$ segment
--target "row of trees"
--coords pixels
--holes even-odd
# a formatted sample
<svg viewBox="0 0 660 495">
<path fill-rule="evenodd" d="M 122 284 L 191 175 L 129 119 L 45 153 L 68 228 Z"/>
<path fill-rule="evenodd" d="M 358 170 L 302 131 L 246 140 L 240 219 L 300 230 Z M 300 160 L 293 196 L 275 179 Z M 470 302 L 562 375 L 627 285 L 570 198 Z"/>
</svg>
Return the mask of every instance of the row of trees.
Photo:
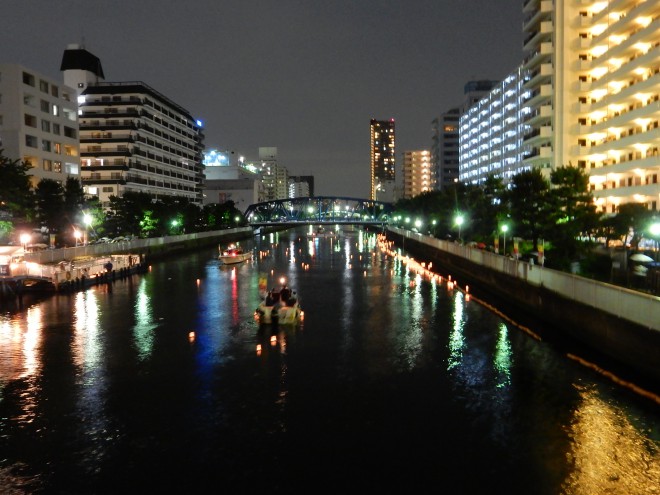
<svg viewBox="0 0 660 495">
<path fill-rule="evenodd" d="M 402 225 L 405 219 L 423 218 L 426 231 L 439 238 L 457 237 L 460 231 L 461 239 L 492 245 L 495 238 L 505 235 L 510 239 L 516 237 L 529 241 L 531 251 L 538 251 L 538 243 L 543 239 L 546 252 L 551 251 L 552 267 L 564 269 L 584 256 L 597 241 L 608 245 L 613 239 L 626 241 L 634 248 L 652 223 L 654 213 L 641 203 L 620 205 L 617 215 L 597 214 L 593 196 L 589 190 L 588 176 L 577 167 L 561 167 L 551 172 L 549 180 L 538 169 L 523 171 L 513 176 L 508 187 L 498 178 L 491 176 L 481 185 L 468 185 L 457 183 L 454 189 L 422 194 L 413 198 L 398 201 L 395 205 L 394 219 Z"/>
<path fill-rule="evenodd" d="M 212 204 L 201 207 L 185 198 L 171 197 L 156 198 L 146 193 L 138 192 L 129 192 L 120 197 L 112 197 L 108 208 L 102 208 L 97 199 L 86 197 L 81 183 L 78 179 L 70 177 L 62 184 L 50 179 L 42 179 L 33 189 L 29 174 L 30 167 L 19 160 L 10 160 L 0 149 L 0 242 L 14 241 L 18 232 L 39 230 L 45 234 L 55 235 L 57 245 L 71 245 L 75 242 L 74 231 L 87 232 L 90 240 L 100 237 L 115 237 L 121 235 L 128 235 L 140 237 L 151 237 L 204 231 L 246 225 L 244 217 L 231 201 L 221 204 Z"/>
</svg>

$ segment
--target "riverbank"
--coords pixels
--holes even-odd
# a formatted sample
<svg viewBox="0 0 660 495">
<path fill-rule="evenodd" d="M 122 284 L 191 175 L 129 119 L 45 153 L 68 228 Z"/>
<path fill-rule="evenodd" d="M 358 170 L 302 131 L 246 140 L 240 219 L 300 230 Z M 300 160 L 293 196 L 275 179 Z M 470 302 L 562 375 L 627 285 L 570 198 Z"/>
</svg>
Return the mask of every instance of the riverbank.
<svg viewBox="0 0 660 495">
<path fill-rule="evenodd" d="M 140 239 L 115 243 L 99 244 L 59 249 L 46 249 L 38 252 L 26 253 L 21 249 L 15 250 L 6 262 L 0 262 L 0 300 L 12 299 L 28 293 L 41 294 L 79 290 L 94 285 L 111 281 L 144 271 L 148 268 L 149 263 L 186 251 L 252 238 L 253 230 L 249 227 L 158 238 Z"/>
<path fill-rule="evenodd" d="M 574 341 L 620 364 L 629 370 L 656 382 L 660 380 L 660 298 L 651 295 L 514 260 L 481 250 L 395 228 L 387 228 L 386 236 L 418 260 L 433 263 L 434 271 L 450 274 L 463 286 L 477 287 L 490 299 L 514 309 L 520 317 L 542 322 L 545 330 L 545 339 Z"/>
</svg>

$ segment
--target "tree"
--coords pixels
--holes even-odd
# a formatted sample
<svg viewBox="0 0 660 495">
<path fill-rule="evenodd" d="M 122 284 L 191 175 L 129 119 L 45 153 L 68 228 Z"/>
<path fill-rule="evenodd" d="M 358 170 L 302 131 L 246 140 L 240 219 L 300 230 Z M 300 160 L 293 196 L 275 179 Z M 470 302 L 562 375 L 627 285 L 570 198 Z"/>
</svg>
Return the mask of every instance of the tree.
<svg viewBox="0 0 660 495">
<path fill-rule="evenodd" d="M 653 217 L 653 213 L 644 203 L 627 203 L 619 206 L 617 213 L 612 222 L 614 230 L 616 236 L 623 240 L 626 246 L 636 249 L 640 241 L 644 234 L 644 230 Z"/>
<path fill-rule="evenodd" d="M 538 239 L 544 232 L 552 212 L 552 204 L 550 200 L 550 184 L 538 168 L 520 172 L 512 177 L 511 188 L 506 194 L 511 217 L 516 226 L 516 233 L 521 237 L 533 241 L 533 251 L 538 251 Z"/>
<path fill-rule="evenodd" d="M 576 167 L 559 167 L 551 172 L 550 180 L 553 187 L 551 188 L 549 198 L 552 208 L 551 221 L 548 226 L 546 234 L 552 241 L 553 247 L 553 255 L 556 261 L 563 265 L 575 260 L 584 253 L 588 245 L 582 238 L 589 237 L 598 224 L 598 217 L 592 195 L 589 190 L 589 177 Z"/>
<path fill-rule="evenodd" d="M 153 197 L 149 193 L 128 191 L 120 197 L 114 196 L 110 196 L 110 204 L 106 218 L 106 229 L 109 235 L 113 236 L 126 234 L 135 235 L 142 232 L 142 228 L 141 223 L 144 219 L 145 212 L 153 212 L 156 205 Z"/>
<path fill-rule="evenodd" d="M 64 213 L 70 223 L 80 223 L 83 211 L 86 207 L 85 192 L 79 179 L 69 176 L 65 181 L 63 193 L 63 203 Z"/>
<path fill-rule="evenodd" d="M 37 220 L 40 226 L 45 227 L 51 232 L 58 232 L 63 231 L 66 227 L 68 220 L 64 215 L 64 189 L 60 183 L 51 179 L 41 179 L 35 189 L 36 210 Z"/>
<path fill-rule="evenodd" d="M 34 202 L 29 173 L 31 166 L 18 160 L 13 161 L 4 155 L 4 150 L 0 148 L 0 210 L 6 211 L 9 215 L 19 217 L 32 217 L 34 213 Z"/>
</svg>

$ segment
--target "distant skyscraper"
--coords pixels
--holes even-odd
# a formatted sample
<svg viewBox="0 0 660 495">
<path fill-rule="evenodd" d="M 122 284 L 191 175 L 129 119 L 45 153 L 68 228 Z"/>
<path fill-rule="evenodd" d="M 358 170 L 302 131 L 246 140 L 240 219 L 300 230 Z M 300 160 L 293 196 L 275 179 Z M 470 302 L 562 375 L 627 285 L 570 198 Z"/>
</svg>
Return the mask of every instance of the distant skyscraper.
<svg viewBox="0 0 660 495">
<path fill-rule="evenodd" d="M 370 198 L 377 201 L 392 202 L 395 200 L 395 124 L 394 119 L 382 121 L 371 119 L 370 124 L 371 152 L 371 194 Z"/>
</svg>

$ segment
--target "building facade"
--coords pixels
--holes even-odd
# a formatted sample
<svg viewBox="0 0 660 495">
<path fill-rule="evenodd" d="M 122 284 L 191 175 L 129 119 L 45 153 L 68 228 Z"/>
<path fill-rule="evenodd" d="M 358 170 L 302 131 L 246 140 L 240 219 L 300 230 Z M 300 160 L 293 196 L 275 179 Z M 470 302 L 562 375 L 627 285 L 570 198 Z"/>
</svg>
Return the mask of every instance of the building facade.
<svg viewBox="0 0 660 495">
<path fill-rule="evenodd" d="M 68 177 L 78 178 L 80 166 L 78 126 L 76 94 L 75 90 L 25 67 L 15 64 L 0 64 L 0 147 L 9 159 L 23 161 L 32 167 L 29 172 L 33 187 L 41 180 L 46 178 L 64 184 Z"/>
<path fill-rule="evenodd" d="M 524 80 L 524 71 L 520 67 L 501 82 L 491 85 L 491 90 L 474 104 L 466 108 L 460 119 L 459 146 L 459 156 L 460 168 L 459 179 L 462 183 L 477 184 L 483 183 L 489 175 L 501 178 L 506 183 L 517 173 L 526 167 L 524 162 L 525 152 L 522 144 L 526 130 L 524 102 L 525 97 Z"/>
<path fill-rule="evenodd" d="M 456 107 L 442 114 L 437 118 L 432 121 L 432 142 L 430 158 L 431 159 L 432 181 L 432 189 L 442 191 L 453 185 L 459 179 L 459 130 L 460 110 Z"/>
<path fill-rule="evenodd" d="M 660 205 L 660 3 L 652 0 L 530 0 L 523 3 L 523 61 L 520 67 L 461 117 L 460 142 L 460 180 L 469 183 L 481 183 L 490 172 L 507 180 L 514 174 L 527 169 L 539 169 L 548 177 L 553 170 L 563 166 L 575 166 L 587 173 L 598 212 L 615 214 L 622 203 L 642 203 L 650 210 L 659 211 Z"/>
<path fill-rule="evenodd" d="M 429 191 L 433 190 L 433 183 L 431 163 L 431 154 L 429 150 L 419 150 L 417 151 L 404 151 L 403 156 L 403 199 L 409 199 Z"/>
<path fill-rule="evenodd" d="M 370 199 L 385 202 L 394 202 L 395 198 L 395 151 L 395 119 L 383 120 L 370 119 L 370 160 L 371 184 Z"/>
<path fill-rule="evenodd" d="M 169 196 L 183 197 L 199 205 L 203 203 L 203 162 L 204 138 L 202 126 L 188 111 L 143 82 L 104 82 L 100 60 L 77 45 L 69 45 L 63 56 L 61 67 L 65 81 L 78 91 L 78 111 L 81 164 L 80 175 L 86 194 L 98 197 L 102 205 L 107 207 L 111 196 L 120 197 L 127 192 L 142 192 L 150 194 L 156 199 Z"/>
<path fill-rule="evenodd" d="M 660 50 L 660 3 L 654 0 L 558 0 L 554 2 L 531 0 L 524 3 L 524 59 L 523 68 L 528 76 L 525 87 L 529 92 L 527 122 L 529 130 L 524 142 L 526 150 L 525 164 L 546 170 L 568 165 L 578 166 L 590 176 L 590 186 L 600 212 L 613 214 L 622 203 L 644 203 L 650 209 L 656 211 L 660 208 Z"/>
</svg>

